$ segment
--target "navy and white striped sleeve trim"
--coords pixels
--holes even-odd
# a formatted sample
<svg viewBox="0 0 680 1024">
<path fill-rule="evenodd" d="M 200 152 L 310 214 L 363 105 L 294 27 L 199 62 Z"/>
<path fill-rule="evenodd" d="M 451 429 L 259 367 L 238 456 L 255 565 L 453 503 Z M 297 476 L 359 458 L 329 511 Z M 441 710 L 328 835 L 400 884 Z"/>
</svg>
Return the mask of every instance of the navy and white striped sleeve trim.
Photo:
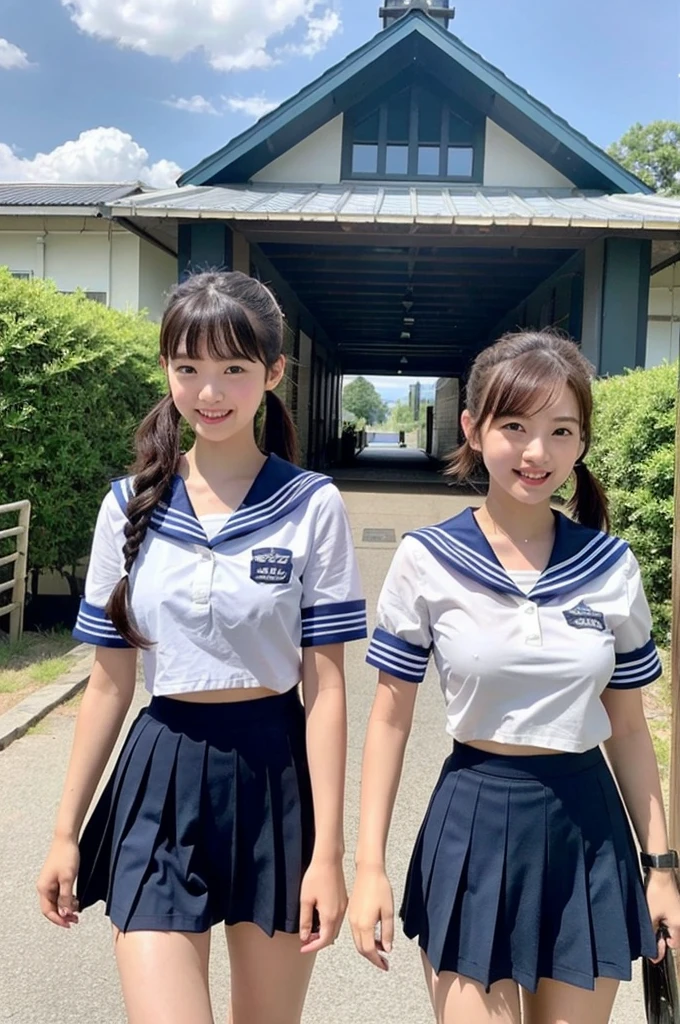
<svg viewBox="0 0 680 1024">
<path fill-rule="evenodd" d="M 654 642 L 651 638 L 644 646 L 634 651 L 625 653 L 615 653 L 615 669 L 609 684 L 611 687 L 624 689 L 641 687 L 655 681 L 662 673 L 662 665 Z"/>
<path fill-rule="evenodd" d="M 120 635 L 106 615 L 104 610 L 88 603 L 83 599 L 80 606 L 76 624 L 72 632 L 73 637 L 83 642 L 99 646 L 118 648 L 130 648 L 130 644 Z"/>
<path fill-rule="evenodd" d="M 426 672 L 431 648 L 424 648 L 399 638 L 377 626 L 371 640 L 366 658 L 368 663 L 403 681 L 418 683 L 422 682 Z"/>
<path fill-rule="evenodd" d="M 318 605 L 301 610 L 302 626 L 301 643 L 302 647 L 341 643 L 362 639 L 367 636 L 366 602 L 362 600 Z"/>
</svg>

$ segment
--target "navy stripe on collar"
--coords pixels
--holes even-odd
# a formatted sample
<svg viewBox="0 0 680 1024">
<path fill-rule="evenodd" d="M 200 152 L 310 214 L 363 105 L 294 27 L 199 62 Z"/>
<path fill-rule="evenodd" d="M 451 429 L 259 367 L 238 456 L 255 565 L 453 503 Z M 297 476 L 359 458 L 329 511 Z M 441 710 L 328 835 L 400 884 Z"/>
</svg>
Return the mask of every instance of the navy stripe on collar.
<svg viewBox="0 0 680 1024">
<path fill-rule="evenodd" d="M 548 565 L 529 594 L 519 589 L 502 566 L 475 519 L 472 508 L 467 508 L 460 514 L 438 525 L 423 528 L 406 534 L 421 542 L 441 563 L 494 591 L 542 603 L 577 590 L 588 581 L 601 575 L 625 555 L 628 545 L 625 541 L 574 522 L 560 512 L 555 512 L 556 528 L 554 544 Z"/>
<path fill-rule="evenodd" d="M 254 532 L 268 526 L 285 517 L 320 488 L 333 482 L 330 477 L 301 469 L 274 455 L 270 455 L 255 479 L 245 499 L 216 536 L 209 540 L 193 509 L 183 478 L 176 473 L 166 495 L 153 511 L 149 525 L 154 531 L 178 540 L 212 548 L 238 537 Z M 113 481 L 112 488 L 122 510 L 126 512 L 128 500 L 133 496 L 134 476 Z"/>
</svg>

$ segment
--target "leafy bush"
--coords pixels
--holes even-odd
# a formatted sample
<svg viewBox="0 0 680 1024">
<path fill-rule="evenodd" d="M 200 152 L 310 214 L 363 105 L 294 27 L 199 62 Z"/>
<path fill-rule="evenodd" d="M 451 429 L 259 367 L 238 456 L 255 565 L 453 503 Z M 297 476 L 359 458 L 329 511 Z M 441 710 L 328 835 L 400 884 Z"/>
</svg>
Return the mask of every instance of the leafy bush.
<svg viewBox="0 0 680 1024">
<path fill-rule="evenodd" d="M 628 540 L 640 564 L 647 594 L 652 608 L 656 638 L 661 642 L 667 642 L 671 615 L 671 595 L 675 414 L 676 397 L 678 386 L 678 366 L 666 364 L 652 369 L 630 371 L 623 375 L 599 381 L 594 385 L 595 403 L 594 443 L 587 460 L 589 466 L 605 487 L 609 499 L 612 518 L 612 531 Z"/>
<path fill-rule="evenodd" d="M 122 314 L 85 299 L 84 294 L 60 295 L 51 283 L 14 280 L 7 270 L 0 267 L 0 503 L 29 498 L 32 504 L 29 556 L 31 569 L 52 569 L 63 573 L 75 588 L 75 564 L 88 553 L 97 508 L 111 478 L 124 473 L 133 456 L 133 437 L 137 424 L 164 391 L 164 380 L 157 361 L 158 327 L 138 314 Z"/>
</svg>

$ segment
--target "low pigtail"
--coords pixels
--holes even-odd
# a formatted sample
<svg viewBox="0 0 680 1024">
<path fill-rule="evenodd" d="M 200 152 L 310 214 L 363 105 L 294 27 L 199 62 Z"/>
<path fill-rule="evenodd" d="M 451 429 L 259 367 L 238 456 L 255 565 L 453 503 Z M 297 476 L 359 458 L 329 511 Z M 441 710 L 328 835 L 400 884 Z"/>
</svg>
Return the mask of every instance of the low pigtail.
<svg viewBox="0 0 680 1024">
<path fill-rule="evenodd" d="M 123 549 L 124 563 L 124 575 L 113 591 L 106 607 L 106 613 L 119 634 L 133 647 L 148 649 L 152 643 L 138 631 L 131 619 L 129 604 L 129 574 L 145 537 L 153 511 L 166 493 L 179 462 L 180 454 L 180 415 L 169 394 L 148 414 L 138 429 L 135 440 L 137 457 L 133 471 L 134 475 L 133 496 L 128 502 L 126 511 L 125 542 Z"/>
<path fill-rule="evenodd" d="M 287 408 L 278 396 L 273 391 L 269 390 L 265 394 L 265 413 L 263 425 L 261 430 L 260 445 L 266 453 L 273 453 L 292 463 L 298 463 L 298 447 L 296 430 Z"/>
<path fill-rule="evenodd" d="M 573 515 L 576 521 L 583 525 L 596 529 L 608 531 L 610 524 L 607 498 L 601 484 L 582 461 L 577 463 L 574 468 L 576 483 L 574 494 L 567 504 L 567 508 Z"/>
<path fill-rule="evenodd" d="M 446 467 L 442 475 L 453 477 L 463 483 L 474 476 L 481 460 L 481 454 L 472 447 L 466 438 L 462 443 L 446 457 Z"/>
</svg>

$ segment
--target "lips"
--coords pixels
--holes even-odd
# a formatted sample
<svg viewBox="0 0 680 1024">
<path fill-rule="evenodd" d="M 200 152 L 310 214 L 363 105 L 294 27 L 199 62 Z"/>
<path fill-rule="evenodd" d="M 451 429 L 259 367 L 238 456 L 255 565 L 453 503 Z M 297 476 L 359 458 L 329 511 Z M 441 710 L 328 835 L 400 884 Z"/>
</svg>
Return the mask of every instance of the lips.
<svg viewBox="0 0 680 1024">
<path fill-rule="evenodd" d="M 551 477 L 551 472 L 547 471 L 541 472 L 531 471 L 513 470 L 526 486 L 539 486 L 546 482 Z"/>
<path fill-rule="evenodd" d="M 231 414 L 231 411 L 222 412 L 224 411 L 196 410 L 199 417 L 202 422 L 207 424 L 214 425 L 224 423 Z"/>
</svg>

